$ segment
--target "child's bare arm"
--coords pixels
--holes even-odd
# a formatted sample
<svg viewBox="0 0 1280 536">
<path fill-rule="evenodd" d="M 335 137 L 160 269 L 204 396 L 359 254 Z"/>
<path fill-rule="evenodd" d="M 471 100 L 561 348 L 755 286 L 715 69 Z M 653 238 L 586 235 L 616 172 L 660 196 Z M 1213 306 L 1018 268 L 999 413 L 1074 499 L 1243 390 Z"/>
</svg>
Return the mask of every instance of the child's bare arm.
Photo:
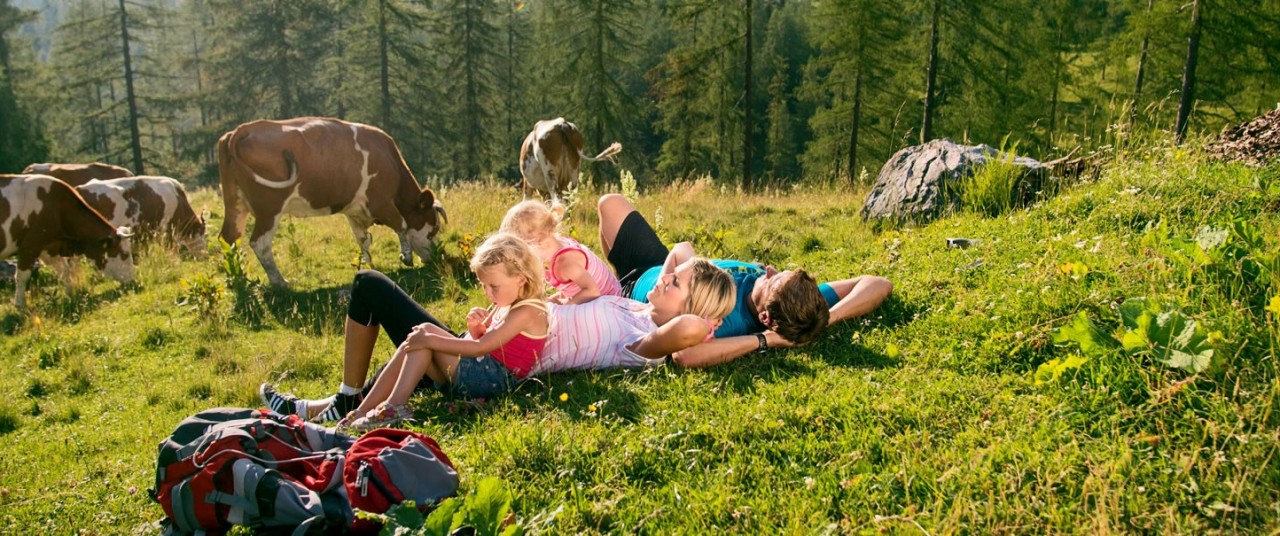
<svg viewBox="0 0 1280 536">
<path fill-rule="evenodd" d="M 586 268 L 586 255 L 571 255 L 565 254 L 558 257 L 553 268 L 557 278 L 563 281 L 573 281 L 581 290 L 571 298 L 561 303 L 575 304 L 584 303 L 600 296 L 600 289 Z"/>
<path fill-rule="evenodd" d="M 521 307 L 511 312 L 501 324 L 496 327 L 491 327 L 483 336 L 476 340 L 460 339 L 432 334 L 426 334 L 411 339 L 420 340 L 420 346 L 436 351 L 459 355 L 476 357 L 488 354 L 505 344 L 522 331 L 528 331 L 537 335 L 545 334 L 547 327 L 546 313 L 536 308 L 530 307 Z M 410 340 L 406 340 L 406 344 L 410 344 Z"/>
</svg>

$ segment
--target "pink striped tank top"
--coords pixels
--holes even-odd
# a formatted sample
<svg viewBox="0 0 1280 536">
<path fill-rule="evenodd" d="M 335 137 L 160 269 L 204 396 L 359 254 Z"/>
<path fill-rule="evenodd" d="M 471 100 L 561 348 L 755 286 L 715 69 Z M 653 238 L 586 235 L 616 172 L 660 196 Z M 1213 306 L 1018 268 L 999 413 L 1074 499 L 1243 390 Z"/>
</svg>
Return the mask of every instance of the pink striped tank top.
<svg viewBox="0 0 1280 536">
<path fill-rule="evenodd" d="M 599 289 L 601 296 L 622 296 L 622 290 L 618 279 L 611 269 L 591 250 L 569 237 L 556 237 L 562 247 L 552 257 L 546 272 L 546 278 L 549 284 L 570 299 L 581 291 L 580 286 L 573 282 L 559 279 L 554 273 L 554 266 L 561 255 L 568 253 L 579 253 L 585 257 L 586 270 Z"/>
</svg>

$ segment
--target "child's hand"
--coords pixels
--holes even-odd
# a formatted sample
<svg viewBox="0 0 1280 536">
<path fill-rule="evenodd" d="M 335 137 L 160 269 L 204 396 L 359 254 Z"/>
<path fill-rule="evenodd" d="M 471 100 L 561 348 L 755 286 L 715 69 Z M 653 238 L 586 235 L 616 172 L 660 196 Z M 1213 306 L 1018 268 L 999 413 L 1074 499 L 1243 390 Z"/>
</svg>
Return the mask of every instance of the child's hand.
<svg viewBox="0 0 1280 536">
<path fill-rule="evenodd" d="M 471 309 L 467 315 L 466 320 L 468 333 L 475 339 L 479 339 L 486 332 L 486 324 L 490 316 L 490 312 L 485 309 L 476 307 Z"/>
<path fill-rule="evenodd" d="M 414 328 L 400 345 L 399 350 L 406 352 L 426 347 L 428 341 L 433 335 L 424 329 Z"/>
</svg>

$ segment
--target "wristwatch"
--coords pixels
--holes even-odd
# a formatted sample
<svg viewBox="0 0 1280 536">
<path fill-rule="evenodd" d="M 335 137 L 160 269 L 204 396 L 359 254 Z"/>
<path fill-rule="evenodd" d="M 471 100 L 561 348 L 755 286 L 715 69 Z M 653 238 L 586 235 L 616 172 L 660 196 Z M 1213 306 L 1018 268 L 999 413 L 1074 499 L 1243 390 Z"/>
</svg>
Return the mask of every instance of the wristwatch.
<svg viewBox="0 0 1280 536">
<path fill-rule="evenodd" d="M 756 333 L 755 335 L 758 340 L 758 347 L 756 351 L 758 353 L 765 353 L 768 349 L 767 339 L 764 333 Z"/>
</svg>

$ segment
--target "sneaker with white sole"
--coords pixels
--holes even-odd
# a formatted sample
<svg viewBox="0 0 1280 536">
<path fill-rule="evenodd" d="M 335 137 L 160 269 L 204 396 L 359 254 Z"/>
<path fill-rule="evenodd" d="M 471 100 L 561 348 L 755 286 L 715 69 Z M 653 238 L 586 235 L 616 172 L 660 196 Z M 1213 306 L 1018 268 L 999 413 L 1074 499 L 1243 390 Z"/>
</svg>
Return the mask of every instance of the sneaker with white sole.
<svg viewBox="0 0 1280 536">
<path fill-rule="evenodd" d="M 297 403 L 300 399 L 292 394 L 279 392 L 269 383 L 262 383 L 259 388 L 259 395 L 263 403 L 271 410 L 276 413 L 284 415 L 298 415 Z M 307 415 L 299 415 L 305 419 Z"/>
</svg>

